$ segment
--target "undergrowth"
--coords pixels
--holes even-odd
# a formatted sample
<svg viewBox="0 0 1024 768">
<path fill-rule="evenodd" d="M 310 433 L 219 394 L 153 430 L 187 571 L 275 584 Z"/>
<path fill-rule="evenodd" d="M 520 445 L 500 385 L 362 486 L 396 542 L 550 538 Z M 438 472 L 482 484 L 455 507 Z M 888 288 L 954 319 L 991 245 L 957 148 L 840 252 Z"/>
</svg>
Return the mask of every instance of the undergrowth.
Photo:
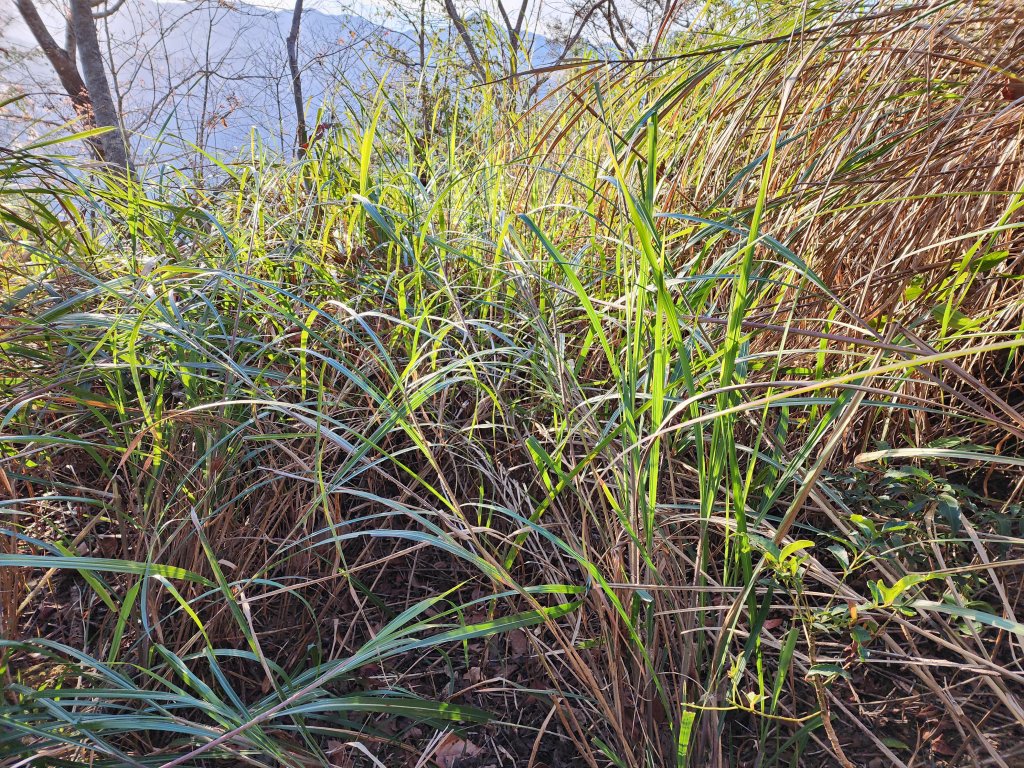
<svg viewBox="0 0 1024 768">
<path fill-rule="evenodd" d="M 539 766 L 1019 765 L 1024 756 L 1024 628 L 1016 617 L 1022 584 L 1021 437 L 1022 102 L 1005 94 L 1021 78 L 1024 12 L 1013 3 L 840 4 L 815 1 L 737 17 L 729 36 L 695 30 L 642 62 L 576 62 L 531 110 L 511 111 L 500 84 L 469 90 L 436 115 L 430 145 L 421 146 L 415 84 L 349 102 L 349 114 L 292 163 L 261 150 L 215 166 L 202 185 L 172 168 L 152 168 L 140 182 L 82 163 L 53 142 L 0 150 L 0 324 L 0 587 L 2 594 L 0 765 Z"/>
</svg>

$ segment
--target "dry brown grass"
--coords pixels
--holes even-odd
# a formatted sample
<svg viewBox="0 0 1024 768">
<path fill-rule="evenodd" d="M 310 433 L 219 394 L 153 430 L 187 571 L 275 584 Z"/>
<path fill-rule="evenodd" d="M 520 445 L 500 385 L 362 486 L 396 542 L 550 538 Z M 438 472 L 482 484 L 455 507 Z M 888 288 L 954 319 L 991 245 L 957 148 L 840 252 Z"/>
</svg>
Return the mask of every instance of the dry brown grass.
<svg viewBox="0 0 1024 768">
<path fill-rule="evenodd" d="M 786 9 L 740 30 L 735 45 L 710 35 L 663 43 L 658 61 L 571 68 L 548 101 L 510 126 L 482 109 L 455 126 L 460 153 L 433 148 L 435 177 L 426 190 L 401 156 L 401 127 L 369 135 L 358 120 L 308 155 L 303 173 L 269 164 L 238 172 L 198 205 L 165 190 L 147 202 L 99 181 L 60 193 L 10 152 L 2 181 L 19 199 L 3 209 L 6 302 L 0 351 L 0 489 L 6 494 L 0 575 L 7 702 L 0 710 L 0 764 L 288 765 L 389 764 L 459 766 L 1019 765 L 1024 756 L 1021 469 L 1021 124 L 1024 100 L 1012 100 L 1024 58 L 1023 10 L 1012 2 L 960 4 Z M 57 198 L 64 210 L 21 218 L 28 202 Z M 360 150 L 371 147 L 372 173 L 361 177 Z"/>
</svg>

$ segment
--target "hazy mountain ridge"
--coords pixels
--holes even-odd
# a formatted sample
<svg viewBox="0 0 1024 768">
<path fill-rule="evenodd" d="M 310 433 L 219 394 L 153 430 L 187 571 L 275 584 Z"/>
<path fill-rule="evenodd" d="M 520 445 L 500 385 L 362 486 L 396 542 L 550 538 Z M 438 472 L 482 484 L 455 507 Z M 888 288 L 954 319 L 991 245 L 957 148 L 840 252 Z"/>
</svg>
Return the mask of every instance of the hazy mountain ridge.
<svg viewBox="0 0 1024 768">
<path fill-rule="evenodd" d="M 292 145 L 296 124 L 285 42 L 292 14 L 238 3 L 228 7 L 215 3 L 193 4 L 142 0 L 115 13 L 99 30 L 113 62 L 111 83 L 138 155 L 185 142 L 200 144 L 214 150 L 230 150 L 249 143 L 252 130 L 273 148 L 284 149 Z M 300 55 L 307 119 L 313 120 L 319 105 L 343 83 L 358 84 L 370 70 L 372 56 L 366 48 L 366 40 L 392 34 L 387 28 L 353 15 L 335 15 L 312 10 L 303 15 Z M 4 83 L 10 92 L 27 94 L 26 100 L 8 109 L 3 131 L 5 141 L 24 131 L 24 122 L 13 119 L 15 107 L 54 125 L 74 117 L 46 58 L 30 49 L 34 44 L 27 30 L 17 18 L 4 36 L 5 47 L 18 53 Z M 61 20 L 47 19 L 55 38 L 62 38 Z"/>
<path fill-rule="evenodd" d="M 140 0 L 124 7 L 100 25 L 101 39 L 108 45 L 113 63 L 112 84 L 137 156 L 144 160 L 168 157 L 181 151 L 182 144 L 197 144 L 213 151 L 232 152 L 248 144 L 255 133 L 268 147 L 286 154 L 294 144 L 296 123 L 285 41 L 291 25 L 291 11 L 270 9 L 242 3 L 206 2 L 200 4 L 172 1 Z M 344 97 L 346 91 L 371 88 L 374 74 L 385 71 L 370 44 L 385 42 L 414 61 L 419 54 L 414 36 L 355 15 L 309 9 L 303 14 L 300 42 L 300 62 L 307 121 L 313 124 L 318 109 L 327 102 Z M 0 119 L 0 141 L 15 142 L 25 130 L 25 120 L 15 118 L 18 109 L 53 126 L 70 120 L 74 116 L 48 62 L 37 50 L 28 29 L 15 17 L 3 37 L 5 48 L 19 52 L 7 78 L 10 92 L 30 94 L 24 102 L 4 110 L 6 117 Z M 557 54 L 552 43 L 540 35 L 532 37 L 535 64 L 548 62 Z M 63 19 L 47 18 L 55 38 L 63 39 Z"/>
</svg>

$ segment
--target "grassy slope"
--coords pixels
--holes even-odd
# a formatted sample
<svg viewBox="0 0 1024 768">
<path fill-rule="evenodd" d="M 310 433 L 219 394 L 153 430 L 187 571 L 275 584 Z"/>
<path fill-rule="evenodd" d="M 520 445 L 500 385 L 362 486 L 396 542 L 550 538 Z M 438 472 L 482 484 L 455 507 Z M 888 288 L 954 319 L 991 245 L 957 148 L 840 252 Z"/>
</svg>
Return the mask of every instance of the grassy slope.
<svg viewBox="0 0 1024 768">
<path fill-rule="evenodd" d="M 258 154 L 222 169 L 222 184 L 198 190 L 172 172 L 140 187 L 97 176 L 87 183 L 37 147 L 0 153 L 3 299 L 0 355 L 2 666 L 0 764 L 185 765 L 347 765 L 346 760 L 449 766 L 458 746 L 482 751 L 465 764 L 711 765 L 1012 764 L 1021 759 L 1024 629 L 1014 618 L 1020 589 L 1021 337 L 1021 108 L 1001 91 L 1023 59 L 1022 12 L 1011 3 L 949 3 L 898 9 L 813 3 L 758 20 L 729 37 L 697 35 L 657 63 L 567 70 L 547 105 L 522 116 L 502 112 L 502 87 L 472 91 L 458 113 L 441 115 L 424 167 L 411 161 L 415 112 L 393 88 L 368 101 L 296 166 Z"/>
</svg>

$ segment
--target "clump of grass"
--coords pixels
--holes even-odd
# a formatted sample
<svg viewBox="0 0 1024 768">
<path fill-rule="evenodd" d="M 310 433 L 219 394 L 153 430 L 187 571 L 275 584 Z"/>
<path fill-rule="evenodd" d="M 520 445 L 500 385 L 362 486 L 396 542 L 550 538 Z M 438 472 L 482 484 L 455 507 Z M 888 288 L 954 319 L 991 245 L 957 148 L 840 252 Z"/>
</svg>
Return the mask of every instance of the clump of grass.
<svg viewBox="0 0 1024 768">
<path fill-rule="evenodd" d="M 509 119 L 484 90 L 450 116 L 449 140 L 413 152 L 414 97 L 381 89 L 292 166 L 261 152 L 219 167 L 218 185 L 200 189 L 172 171 L 136 182 L 75 170 L 49 146 L 2 152 L 5 299 L 0 346 L 3 630 L 2 764 L 329 765 L 342 759 L 447 763 L 452 742 L 531 766 L 554 760 L 613 766 L 949 762 L 1012 765 L 1019 757 L 1022 627 L 1014 613 L 1020 582 L 1020 335 L 1021 107 L 999 93 L 1023 52 L 1015 5 L 860 6 L 814 3 L 735 23 L 727 42 L 700 25 L 649 62 L 578 64 L 535 110 Z"/>
</svg>

